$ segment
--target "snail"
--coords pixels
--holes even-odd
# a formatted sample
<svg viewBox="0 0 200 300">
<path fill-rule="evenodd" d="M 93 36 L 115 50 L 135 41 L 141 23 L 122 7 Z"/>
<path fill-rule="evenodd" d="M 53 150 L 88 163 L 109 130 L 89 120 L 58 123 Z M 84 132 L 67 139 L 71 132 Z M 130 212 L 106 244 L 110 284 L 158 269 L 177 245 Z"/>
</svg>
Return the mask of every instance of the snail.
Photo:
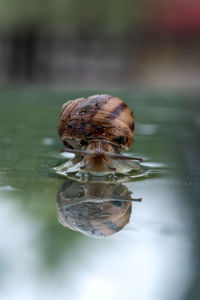
<svg viewBox="0 0 200 300">
<path fill-rule="evenodd" d="M 126 186 L 120 183 L 113 183 L 109 184 L 104 182 L 93 181 L 95 182 L 82 183 L 69 179 L 63 182 L 58 191 L 56 201 L 59 222 L 64 226 L 72 230 L 78 231 L 86 235 L 97 237 L 103 237 L 111 235 L 121 230 L 129 221 L 132 208 L 132 201 L 141 201 L 141 198 L 135 199 L 131 198 L 131 193 Z"/>
<path fill-rule="evenodd" d="M 75 158 L 70 166 L 66 167 L 66 169 L 72 169 L 72 171 L 76 171 L 80 168 L 79 170 L 97 173 L 101 172 L 106 173 L 118 171 L 119 169 L 124 167 L 124 161 L 137 160 L 142 161 L 142 159 L 129 156 L 121 155 L 119 152 L 128 150 L 133 142 L 134 132 L 134 118 L 132 113 L 126 103 L 119 98 L 109 95 L 101 94 L 99 95 L 94 95 L 87 98 L 80 98 L 66 102 L 61 109 L 60 120 L 58 126 L 58 133 L 63 143 L 67 148 L 60 151 L 65 152 L 70 152 L 75 154 Z M 76 164 L 79 164 L 74 168 L 73 168 Z"/>
</svg>

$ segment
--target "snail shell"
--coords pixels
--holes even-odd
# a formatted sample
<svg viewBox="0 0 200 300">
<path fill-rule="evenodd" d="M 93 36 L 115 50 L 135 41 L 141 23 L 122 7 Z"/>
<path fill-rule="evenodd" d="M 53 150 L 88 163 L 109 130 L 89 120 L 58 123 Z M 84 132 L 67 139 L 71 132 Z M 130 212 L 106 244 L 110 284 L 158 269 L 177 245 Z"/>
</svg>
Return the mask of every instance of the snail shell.
<svg viewBox="0 0 200 300">
<path fill-rule="evenodd" d="M 120 150 L 128 150 L 133 141 L 134 131 L 134 121 L 133 114 L 125 103 L 119 98 L 108 95 L 100 94 L 102 95 L 94 95 L 87 98 L 79 98 L 75 100 L 66 102 L 62 107 L 61 111 L 60 120 L 58 127 L 59 136 L 64 144 L 66 146 L 73 149 L 86 149 L 91 142 L 98 141 L 96 142 L 102 141 L 113 146 L 111 151 L 108 147 L 106 150 L 109 151 L 119 153 Z"/>
<path fill-rule="evenodd" d="M 142 161 L 142 159 L 128 156 L 121 155 L 120 151 L 129 149 L 134 137 L 134 120 L 133 115 L 128 106 L 119 98 L 104 94 L 100 95 L 94 95 L 87 98 L 80 98 L 66 102 L 61 109 L 60 121 L 58 125 L 58 132 L 63 144 L 69 148 L 62 151 L 75 153 L 75 159 L 71 165 L 76 165 L 76 168 L 70 168 L 70 170 L 80 170 L 97 174 L 102 174 L 112 172 L 116 172 L 121 173 L 121 170 L 126 166 L 130 170 L 130 163 L 123 160 L 137 160 Z M 138 166 L 133 162 L 131 165 L 131 169 L 138 170 Z"/>
</svg>

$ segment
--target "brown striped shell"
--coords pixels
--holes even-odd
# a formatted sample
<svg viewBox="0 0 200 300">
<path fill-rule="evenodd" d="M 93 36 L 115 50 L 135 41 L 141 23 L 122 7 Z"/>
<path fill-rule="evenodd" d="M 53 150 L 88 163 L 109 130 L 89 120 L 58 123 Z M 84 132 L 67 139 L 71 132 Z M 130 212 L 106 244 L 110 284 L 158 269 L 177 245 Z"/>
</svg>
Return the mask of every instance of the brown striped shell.
<svg viewBox="0 0 200 300">
<path fill-rule="evenodd" d="M 134 121 L 133 114 L 125 103 L 120 99 L 113 96 L 101 94 L 102 95 L 94 95 L 87 98 L 80 98 L 66 102 L 62 107 L 58 129 L 59 135 L 63 143 L 68 147 L 76 149 L 80 149 L 94 141 L 104 141 L 114 146 L 118 149 L 128 150 L 133 140 L 134 132 Z"/>
</svg>

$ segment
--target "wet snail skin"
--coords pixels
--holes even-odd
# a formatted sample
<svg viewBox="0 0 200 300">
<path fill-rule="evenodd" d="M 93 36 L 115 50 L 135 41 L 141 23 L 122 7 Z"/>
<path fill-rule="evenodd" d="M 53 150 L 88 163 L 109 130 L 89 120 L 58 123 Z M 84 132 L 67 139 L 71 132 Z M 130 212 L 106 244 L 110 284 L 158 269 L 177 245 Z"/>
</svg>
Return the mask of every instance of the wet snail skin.
<svg viewBox="0 0 200 300">
<path fill-rule="evenodd" d="M 66 102 L 61 109 L 60 120 L 58 126 L 58 132 L 62 142 L 67 148 L 61 151 L 70 152 L 75 154 L 75 158 L 74 162 L 76 163 L 81 161 L 80 168 L 83 171 L 93 172 L 97 173 L 102 172 L 116 172 L 120 164 L 122 169 L 125 164 L 125 161 L 136 160 L 142 161 L 142 159 L 129 156 L 121 155 L 120 151 L 128 151 L 133 141 L 134 133 L 134 117 L 128 106 L 120 98 L 109 95 L 101 94 L 99 95 L 94 95 L 87 98 L 80 98 Z"/>
</svg>

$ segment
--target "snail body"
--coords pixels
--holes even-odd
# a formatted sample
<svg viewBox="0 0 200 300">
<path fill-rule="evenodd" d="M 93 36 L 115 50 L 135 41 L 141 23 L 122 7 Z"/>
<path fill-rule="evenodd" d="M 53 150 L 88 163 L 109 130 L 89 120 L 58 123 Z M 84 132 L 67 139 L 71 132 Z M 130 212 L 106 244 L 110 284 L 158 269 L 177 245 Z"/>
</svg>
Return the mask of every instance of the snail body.
<svg viewBox="0 0 200 300">
<path fill-rule="evenodd" d="M 108 95 L 100 94 L 102 95 L 94 95 L 87 98 L 80 98 L 66 102 L 61 109 L 60 120 L 58 126 L 58 132 L 63 144 L 69 149 L 63 150 L 65 151 L 74 153 L 82 160 L 81 169 L 93 172 L 108 172 L 117 170 L 111 161 L 118 159 L 122 160 L 135 158 L 120 155 L 120 151 L 125 151 L 129 149 L 134 137 L 134 117 L 128 106 L 119 98 Z"/>
</svg>

